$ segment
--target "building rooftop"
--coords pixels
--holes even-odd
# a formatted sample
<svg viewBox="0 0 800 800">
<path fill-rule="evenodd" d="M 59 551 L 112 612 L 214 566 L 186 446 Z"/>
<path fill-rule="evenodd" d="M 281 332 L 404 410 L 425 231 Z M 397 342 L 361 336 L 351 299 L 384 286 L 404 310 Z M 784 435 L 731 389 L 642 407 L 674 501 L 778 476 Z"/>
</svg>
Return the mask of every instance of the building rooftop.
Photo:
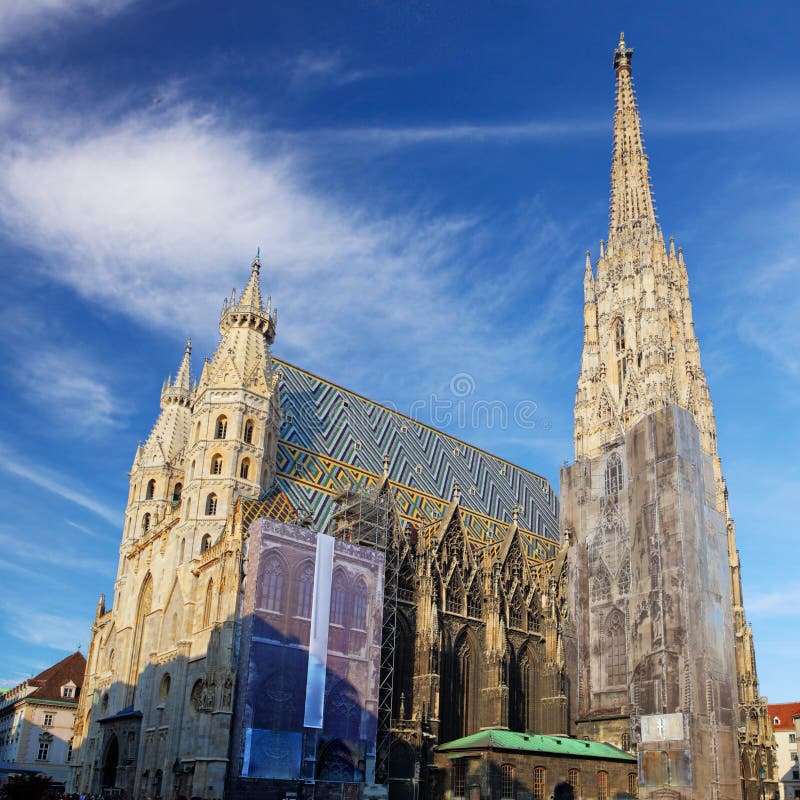
<svg viewBox="0 0 800 800">
<path fill-rule="evenodd" d="M 790 702 L 792 703 L 772 704 L 768 704 L 768 713 L 772 721 L 774 730 L 790 731 L 794 732 L 793 717 L 800 714 L 800 702 Z"/>
<path fill-rule="evenodd" d="M 544 754 L 610 760 L 636 762 L 636 757 L 610 744 L 567 737 L 514 732 L 501 729 L 488 729 L 438 746 L 437 751 L 455 754 L 461 751 L 486 749 Z"/>
<path fill-rule="evenodd" d="M 4 705 L 11 704 L 23 698 L 65 701 L 76 701 L 82 685 L 86 666 L 86 659 L 80 651 L 76 651 L 37 675 L 6 691 L 0 701 Z M 69 684 L 74 685 L 74 692 L 71 698 L 63 698 L 62 688 Z"/>
</svg>

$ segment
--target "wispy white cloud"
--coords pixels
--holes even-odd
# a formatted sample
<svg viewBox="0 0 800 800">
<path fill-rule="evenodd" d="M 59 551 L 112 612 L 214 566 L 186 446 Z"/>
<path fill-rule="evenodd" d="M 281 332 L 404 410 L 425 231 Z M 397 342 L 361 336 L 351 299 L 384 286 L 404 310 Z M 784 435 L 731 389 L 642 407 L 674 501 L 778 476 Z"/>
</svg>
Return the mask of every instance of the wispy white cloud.
<svg viewBox="0 0 800 800">
<path fill-rule="evenodd" d="M 286 66 L 289 73 L 292 86 L 296 89 L 308 88 L 317 85 L 344 85 L 389 74 L 388 70 L 369 68 L 357 68 L 348 63 L 343 54 L 338 51 L 302 51 L 290 60 Z"/>
<path fill-rule="evenodd" d="M 105 541 L 117 541 L 118 537 L 117 535 L 106 535 L 95 531 L 83 525 L 71 520 L 65 520 L 66 525 L 67 525 L 94 539 Z"/>
<path fill-rule="evenodd" d="M 110 17 L 120 12 L 134 0 L 4 0 L 0 4 L 0 45 L 6 45 L 9 41 L 45 31 L 56 30 L 67 21 Z"/>
<path fill-rule="evenodd" d="M 77 486 L 63 475 L 40 465 L 27 462 L 9 447 L 0 442 L 0 470 L 4 471 L 28 481 L 51 493 L 88 510 L 115 526 L 121 523 L 121 513 L 97 501 L 83 489 Z"/>
<path fill-rule="evenodd" d="M 123 424 L 128 412 L 125 402 L 113 393 L 107 378 L 87 353 L 65 347 L 55 348 L 27 342 L 10 372 L 22 391 L 23 396 L 66 424 L 66 429 L 84 435 L 100 435 Z"/>
<path fill-rule="evenodd" d="M 5 631 L 8 635 L 31 644 L 42 645 L 61 651 L 75 651 L 79 644 L 86 645 L 90 637 L 90 624 L 88 620 L 51 613 L 36 609 L 28 602 L 16 602 L 3 598 L 0 602 L 0 610 L 3 614 Z"/>
<path fill-rule="evenodd" d="M 27 540 L 21 540 L 18 536 L 0 532 L 0 545 L 6 553 L 13 556 L 18 563 L 31 568 L 42 565 L 54 565 L 63 566 L 64 560 L 64 549 L 54 541 L 47 547 L 40 546 Z M 80 572 L 91 572 L 107 576 L 113 569 L 113 562 L 108 560 L 82 554 L 78 548 L 70 547 L 70 568 Z"/>
<path fill-rule="evenodd" d="M 748 615 L 755 617 L 762 616 L 772 617 L 781 616 L 800 617 L 800 582 L 789 582 L 779 589 L 751 592 L 746 599 L 746 608 Z"/>
</svg>

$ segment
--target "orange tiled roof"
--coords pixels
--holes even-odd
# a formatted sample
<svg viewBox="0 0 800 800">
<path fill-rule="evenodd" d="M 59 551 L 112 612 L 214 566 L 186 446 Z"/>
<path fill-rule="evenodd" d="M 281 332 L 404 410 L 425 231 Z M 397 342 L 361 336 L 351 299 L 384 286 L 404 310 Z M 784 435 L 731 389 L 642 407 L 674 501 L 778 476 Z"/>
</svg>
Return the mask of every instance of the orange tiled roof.
<svg viewBox="0 0 800 800">
<path fill-rule="evenodd" d="M 800 702 L 792 702 L 794 703 L 768 704 L 768 712 L 772 720 L 774 729 L 779 730 L 794 731 L 793 716 L 800 715 Z"/>
</svg>

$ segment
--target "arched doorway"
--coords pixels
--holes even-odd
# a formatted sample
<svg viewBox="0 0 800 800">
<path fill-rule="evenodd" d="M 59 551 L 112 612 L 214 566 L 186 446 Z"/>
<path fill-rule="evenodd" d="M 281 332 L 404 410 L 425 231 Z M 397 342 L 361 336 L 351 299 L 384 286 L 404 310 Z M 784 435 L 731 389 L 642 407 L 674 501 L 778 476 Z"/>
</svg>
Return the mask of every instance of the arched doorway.
<svg viewBox="0 0 800 800">
<path fill-rule="evenodd" d="M 106 748 L 105 755 L 103 762 L 102 781 L 103 788 L 113 788 L 116 784 L 116 778 L 119 759 L 119 744 L 116 735 L 113 735 Z"/>
</svg>

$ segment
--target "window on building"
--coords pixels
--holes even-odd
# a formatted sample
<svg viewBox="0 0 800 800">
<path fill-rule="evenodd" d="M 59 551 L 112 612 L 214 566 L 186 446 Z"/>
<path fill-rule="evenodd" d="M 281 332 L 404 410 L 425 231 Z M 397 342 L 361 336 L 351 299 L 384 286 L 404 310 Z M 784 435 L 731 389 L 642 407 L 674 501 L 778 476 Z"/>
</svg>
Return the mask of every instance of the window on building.
<svg viewBox="0 0 800 800">
<path fill-rule="evenodd" d="M 146 494 L 146 498 L 144 499 L 151 500 L 154 498 L 155 491 L 155 487 L 156 483 L 154 479 L 152 479 L 147 483 Z"/>
<path fill-rule="evenodd" d="M 606 670 L 607 686 L 617 686 L 625 684 L 627 680 L 627 668 L 626 639 L 623 613 L 618 610 L 613 610 L 607 619 L 604 635 L 603 647 Z"/>
<path fill-rule="evenodd" d="M 173 506 L 177 505 L 181 501 L 182 487 L 182 483 L 179 482 L 174 485 L 172 499 Z"/>
<path fill-rule="evenodd" d="M 367 604 L 367 587 L 360 578 L 356 584 L 354 596 L 353 625 L 354 629 L 366 631 Z"/>
<path fill-rule="evenodd" d="M 242 460 L 240 467 L 240 478 L 247 480 L 246 479 L 248 478 L 250 466 L 250 461 L 246 458 Z"/>
<path fill-rule="evenodd" d="M 605 478 L 605 495 L 615 495 L 619 493 L 623 487 L 622 463 L 618 453 L 612 453 L 606 465 Z"/>
<path fill-rule="evenodd" d="M 211 460 L 211 475 L 218 475 L 222 474 L 223 464 L 223 460 L 221 455 L 215 454 Z"/>
<path fill-rule="evenodd" d="M 307 563 L 302 568 L 298 580 L 298 590 L 297 599 L 296 616 L 310 620 L 312 609 L 314 571 L 314 564 Z"/>
<path fill-rule="evenodd" d="M 628 780 L 627 784 L 628 788 L 628 793 L 636 798 L 638 795 L 638 777 L 637 773 L 628 773 Z"/>
<path fill-rule="evenodd" d="M 149 530 L 151 521 L 151 517 L 150 513 L 145 513 L 142 519 L 142 530 L 145 534 Z"/>
<path fill-rule="evenodd" d="M 200 548 L 200 553 L 204 552 L 210 548 L 211 544 L 211 538 L 209 534 L 204 534 L 201 539 Z"/>
<path fill-rule="evenodd" d="M 479 581 L 476 577 L 470 587 L 467 597 L 467 615 L 471 617 L 480 618 L 482 613 L 481 594 L 481 589 Z"/>
<path fill-rule="evenodd" d="M 466 763 L 459 761 L 454 764 L 451 775 L 451 788 L 454 797 L 462 798 L 465 797 L 466 791 Z"/>
<path fill-rule="evenodd" d="M 519 591 L 512 598 L 509 611 L 509 623 L 510 627 L 520 629 L 523 627 L 523 603 Z"/>
<path fill-rule="evenodd" d="M 618 354 L 623 353 L 625 349 L 625 342 L 624 325 L 621 319 L 617 318 L 614 323 L 614 336 L 615 352 Z"/>
<path fill-rule="evenodd" d="M 283 599 L 285 579 L 285 573 L 283 564 L 277 556 L 273 555 L 268 559 L 265 571 L 263 587 L 263 606 L 268 610 L 278 612 L 283 611 Z"/>
<path fill-rule="evenodd" d="M 790 760 L 795 761 L 799 760 L 798 759 L 798 755 L 797 751 L 793 751 L 791 752 L 790 753 Z"/>
<path fill-rule="evenodd" d="M 227 419 L 223 414 L 217 418 L 215 426 L 215 439 L 225 439 L 227 434 Z"/>
<path fill-rule="evenodd" d="M 62 689 L 62 698 L 72 698 L 74 695 L 74 687 L 64 686 Z"/>
<path fill-rule="evenodd" d="M 463 613 L 463 589 L 460 577 L 456 570 L 447 586 L 446 605 L 446 610 L 449 612 L 459 614 Z"/>
<path fill-rule="evenodd" d="M 243 439 L 245 443 L 251 444 L 253 440 L 254 429 L 254 425 L 252 421 L 247 421 L 245 425 L 244 430 Z"/>
<path fill-rule="evenodd" d="M 540 766 L 534 767 L 533 775 L 532 794 L 533 800 L 545 800 L 546 772 L 545 768 Z"/>
<path fill-rule="evenodd" d="M 217 512 L 217 498 L 216 494 L 212 493 L 208 495 L 206 502 L 206 516 L 215 516 Z"/>
<path fill-rule="evenodd" d="M 789 736 L 789 742 L 791 743 L 795 743 L 796 741 L 796 734 L 794 733 L 790 733 Z"/>
<path fill-rule="evenodd" d="M 203 628 L 208 627 L 211 622 L 212 616 L 212 610 L 213 592 L 214 588 L 213 583 L 213 579 L 210 579 L 208 583 L 205 598 L 203 614 Z"/>
<path fill-rule="evenodd" d="M 607 600 L 610 594 L 611 588 L 609 575 L 607 569 L 601 563 L 591 583 L 590 590 L 590 596 L 592 600 L 600 601 Z"/>
<path fill-rule="evenodd" d="M 628 751 L 630 748 L 630 734 L 626 732 L 622 734 L 621 741 L 621 749 Z"/>
<path fill-rule="evenodd" d="M 53 724 L 54 715 L 51 713 L 44 713 L 43 727 L 51 727 Z"/>
<path fill-rule="evenodd" d="M 604 771 L 599 771 L 597 774 L 597 800 L 608 800 L 608 774 Z"/>
<path fill-rule="evenodd" d="M 501 796 L 502 800 L 511 800 L 515 797 L 514 776 L 514 767 L 508 763 L 501 766 Z"/>
<path fill-rule="evenodd" d="M 334 577 L 331 596 L 331 603 L 330 620 L 332 624 L 343 626 L 345 623 L 345 613 L 346 583 L 344 577 L 341 573 L 337 573 Z"/>
<path fill-rule="evenodd" d="M 567 777 L 568 783 L 573 787 L 575 800 L 580 800 L 581 794 L 581 775 L 579 769 L 573 768 L 568 770 Z"/>
<path fill-rule="evenodd" d="M 40 741 L 39 744 L 38 751 L 36 759 L 38 761 L 47 761 L 49 757 L 50 741 Z"/>
</svg>

